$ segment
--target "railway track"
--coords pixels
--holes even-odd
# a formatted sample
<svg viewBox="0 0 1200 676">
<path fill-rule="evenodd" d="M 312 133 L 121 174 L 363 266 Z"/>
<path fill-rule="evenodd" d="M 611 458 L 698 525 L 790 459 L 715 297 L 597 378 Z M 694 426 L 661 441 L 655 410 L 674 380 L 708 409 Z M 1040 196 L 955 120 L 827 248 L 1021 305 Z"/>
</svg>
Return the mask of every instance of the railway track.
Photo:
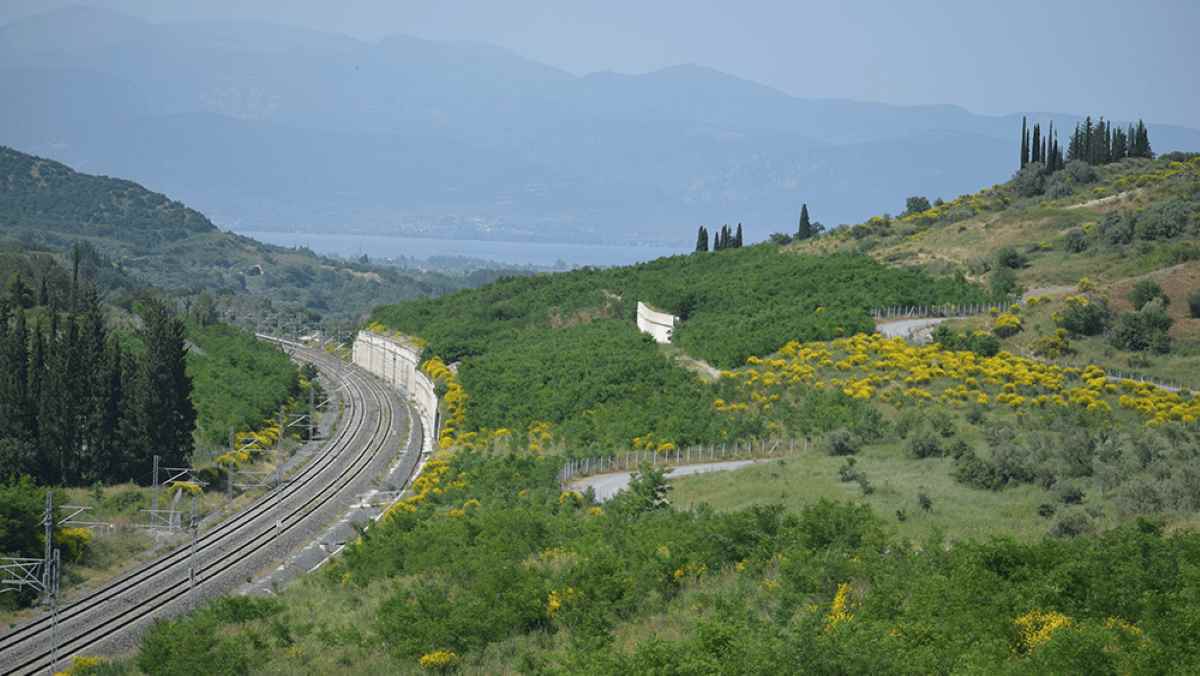
<svg viewBox="0 0 1200 676">
<path fill-rule="evenodd" d="M 315 363 L 325 376 L 336 379 L 340 370 L 349 404 L 349 419 L 297 476 L 198 537 L 196 549 L 196 595 L 207 596 L 228 592 L 265 567 L 277 561 L 338 512 L 339 501 L 360 491 L 388 460 L 388 451 L 399 438 L 396 418 L 403 418 L 404 426 L 412 425 L 414 418 L 392 390 L 356 367 L 334 368 L 335 360 L 321 352 L 296 348 L 294 358 Z M 152 619 L 177 614 L 189 609 L 188 570 L 189 547 L 185 545 L 130 572 L 60 609 L 58 623 L 59 667 L 75 655 L 109 651 L 136 636 Z M 0 636 L 0 668 L 5 673 L 36 673 L 51 667 L 52 619 L 45 615 Z M 420 450 L 420 432 L 414 428 L 406 454 L 405 477 L 415 471 Z"/>
</svg>

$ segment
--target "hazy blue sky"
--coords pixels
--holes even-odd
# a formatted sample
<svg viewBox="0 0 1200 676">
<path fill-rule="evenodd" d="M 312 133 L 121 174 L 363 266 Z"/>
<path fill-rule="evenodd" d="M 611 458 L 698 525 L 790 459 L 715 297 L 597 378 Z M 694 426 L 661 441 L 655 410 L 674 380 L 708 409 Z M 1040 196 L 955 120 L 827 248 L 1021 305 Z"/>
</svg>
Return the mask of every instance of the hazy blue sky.
<svg viewBox="0 0 1200 676">
<path fill-rule="evenodd" d="M 505 46 L 523 55 L 578 73 L 603 70 L 637 73 L 679 63 L 698 63 L 776 87 L 797 96 L 850 98 L 903 104 L 955 103 L 976 112 L 997 114 L 1023 110 L 1102 114 L 1117 119 L 1141 117 L 1158 122 L 1200 126 L 1200 38 L 1200 3 L 1196 0 L 1121 2 L 1008 0 L 1004 2 L 862 0 L 858 2 L 651 0 L 336 0 L 93 0 L 93 4 L 120 10 L 154 21 L 226 18 L 253 18 L 344 33 L 369 40 L 396 32 L 436 39 L 484 41 Z M 68 3 L 57 0 L 2 0 L 0 22 Z"/>
</svg>

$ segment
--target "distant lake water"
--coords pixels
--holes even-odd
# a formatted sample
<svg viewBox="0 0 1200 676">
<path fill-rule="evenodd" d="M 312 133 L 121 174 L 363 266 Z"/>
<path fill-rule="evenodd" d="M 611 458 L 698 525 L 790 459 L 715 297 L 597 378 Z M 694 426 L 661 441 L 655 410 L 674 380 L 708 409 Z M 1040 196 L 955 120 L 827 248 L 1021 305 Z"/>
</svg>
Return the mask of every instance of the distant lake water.
<svg viewBox="0 0 1200 676">
<path fill-rule="evenodd" d="M 554 266 L 562 261 L 570 266 L 605 266 L 624 265 L 687 252 L 683 247 L 594 245 L 560 243 L 535 243 L 475 240 L 458 240 L 375 235 L 341 234 L 320 234 L 242 230 L 237 233 L 268 243 L 288 247 L 305 246 L 320 254 L 348 257 L 358 257 L 365 253 L 372 259 L 404 257 L 422 259 L 438 256 L 462 256 L 516 265 Z"/>
</svg>

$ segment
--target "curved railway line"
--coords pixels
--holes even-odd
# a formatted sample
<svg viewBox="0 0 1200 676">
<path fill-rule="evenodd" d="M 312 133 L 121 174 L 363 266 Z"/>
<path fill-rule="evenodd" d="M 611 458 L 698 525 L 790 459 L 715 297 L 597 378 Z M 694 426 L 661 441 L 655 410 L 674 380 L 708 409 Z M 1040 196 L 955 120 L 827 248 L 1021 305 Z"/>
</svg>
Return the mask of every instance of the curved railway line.
<svg viewBox="0 0 1200 676">
<path fill-rule="evenodd" d="M 326 522 L 344 497 L 355 494 L 374 475 L 398 436 L 397 417 L 403 417 L 405 426 L 414 424 L 414 417 L 395 392 L 364 371 L 349 365 L 340 370 L 348 404 L 348 419 L 299 474 L 198 537 L 196 545 L 196 594 L 205 595 L 228 592 L 264 567 L 282 559 L 292 541 Z M 188 610 L 188 544 L 169 552 L 59 609 L 59 663 L 79 655 L 110 647 L 142 630 L 150 620 Z M 50 668 L 52 619 L 47 615 L 26 623 L 0 637 L 0 668 L 5 673 L 35 673 Z M 340 372 L 331 356 L 297 347 L 292 357 L 316 364 L 323 374 L 335 381 Z M 419 460 L 422 430 L 414 428 L 402 438 L 413 440 L 405 450 L 404 476 L 410 480 Z"/>
</svg>

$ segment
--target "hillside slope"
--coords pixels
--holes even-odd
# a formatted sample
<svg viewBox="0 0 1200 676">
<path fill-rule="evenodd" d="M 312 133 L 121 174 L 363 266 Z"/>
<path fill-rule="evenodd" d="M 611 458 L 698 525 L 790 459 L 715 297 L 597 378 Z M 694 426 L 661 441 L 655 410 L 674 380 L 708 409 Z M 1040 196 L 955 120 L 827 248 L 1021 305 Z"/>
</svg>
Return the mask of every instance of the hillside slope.
<svg viewBox="0 0 1200 676">
<path fill-rule="evenodd" d="M 0 147 L 0 248 L 18 252 L 42 251 L 61 257 L 77 243 L 86 243 L 118 296 L 112 300 L 127 307 L 138 286 L 156 287 L 189 303 L 204 292 L 217 299 L 217 312 L 249 326 L 294 331 L 299 327 L 347 325 L 356 322 L 367 309 L 382 301 L 436 294 L 473 284 L 471 277 L 400 271 L 392 267 L 348 262 L 319 256 L 308 250 L 273 246 L 220 230 L 201 213 L 130 181 L 80 173 L 60 163 Z M 7 270 L 0 282 L 6 284 L 12 271 Z"/>
<path fill-rule="evenodd" d="M 922 212 L 895 217 L 877 217 L 822 239 L 793 246 L 798 252 L 862 251 L 882 262 L 946 273 L 956 272 L 985 283 L 1000 283 L 1045 301 L 1030 309 L 1026 329 L 1002 341 L 1006 348 L 1078 364 L 1092 363 L 1200 388 L 1200 316 L 1193 303 L 1200 285 L 1200 155 L 1173 153 L 1154 160 L 1130 159 L 1097 168 L 1077 164 L 1020 190 L 1016 181 L 964 196 Z M 1134 320 L 1133 288 L 1150 281 L 1163 292 L 1169 345 L 1122 344 L 1120 316 Z M 1046 341 L 1065 325 L 1057 318 L 1069 312 L 1070 297 L 1083 295 L 1104 308 L 1088 331 L 1072 330 L 1065 348 L 1047 352 Z M 965 323 L 972 329 L 990 328 L 985 320 Z"/>
<path fill-rule="evenodd" d="M 55 230 L 66 233 L 114 238 L 129 241 L 161 242 L 184 238 L 190 235 L 216 231 L 216 227 L 201 214 L 159 194 L 151 192 L 130 181 L 78 173 L 59 163 L 19 153 L 0 145 L 0 224 L 12 227 Z"/>
<path fill-rule="evenodd" d="M 1030 190 L 1029 176 L 899 218 L 880 218 L 811 242 L 700 253 L 611 270 L 587 270 L 520 280 L 375 310 L 372 331 L 400 330 L 426 339 L 427 372 L 445 388 L 444 446 L 406 497 L 324 569 L 270 600 L 228 599 L 150 631 L 135 658 L 113 670 L 164 674 L 217 656 L 245 671 L 528 673 L 1195 673 L 1200 666 L 1194 607 L 1200 592 L 1194 561 L 1200 549 L 1200 396 L 1120 377 L 1108 368 L 1133 358 L 1184 369 L 1190 337 L 1167 332 L 1196 260 L 1198 157 L 1175 156 L 1047 176 Z M 747 469 L 672 482 L 648 464 L 625 493 L 601 505 L 559 483 L 563 456 L 600 455 L 629 446 L 666 461 L 680 444 L 811 437 L 787 457 Z M 947 323 L 925 347 L 871 334 L 871 306 L 996 301 L 1035 283 L 1026 301 Z M 640 300 L 685 315 L 676 346 L 664 351 L 634 330 L 632 307 Z M 726 366 L 716 383 L 698 380 L 670 360 L 681 347 Z M 1143 278 L 1158 279 L 1171 304 L 1147 291 Z M 183 636 L 216 637 L 182 653 Z"/>
</svg>

